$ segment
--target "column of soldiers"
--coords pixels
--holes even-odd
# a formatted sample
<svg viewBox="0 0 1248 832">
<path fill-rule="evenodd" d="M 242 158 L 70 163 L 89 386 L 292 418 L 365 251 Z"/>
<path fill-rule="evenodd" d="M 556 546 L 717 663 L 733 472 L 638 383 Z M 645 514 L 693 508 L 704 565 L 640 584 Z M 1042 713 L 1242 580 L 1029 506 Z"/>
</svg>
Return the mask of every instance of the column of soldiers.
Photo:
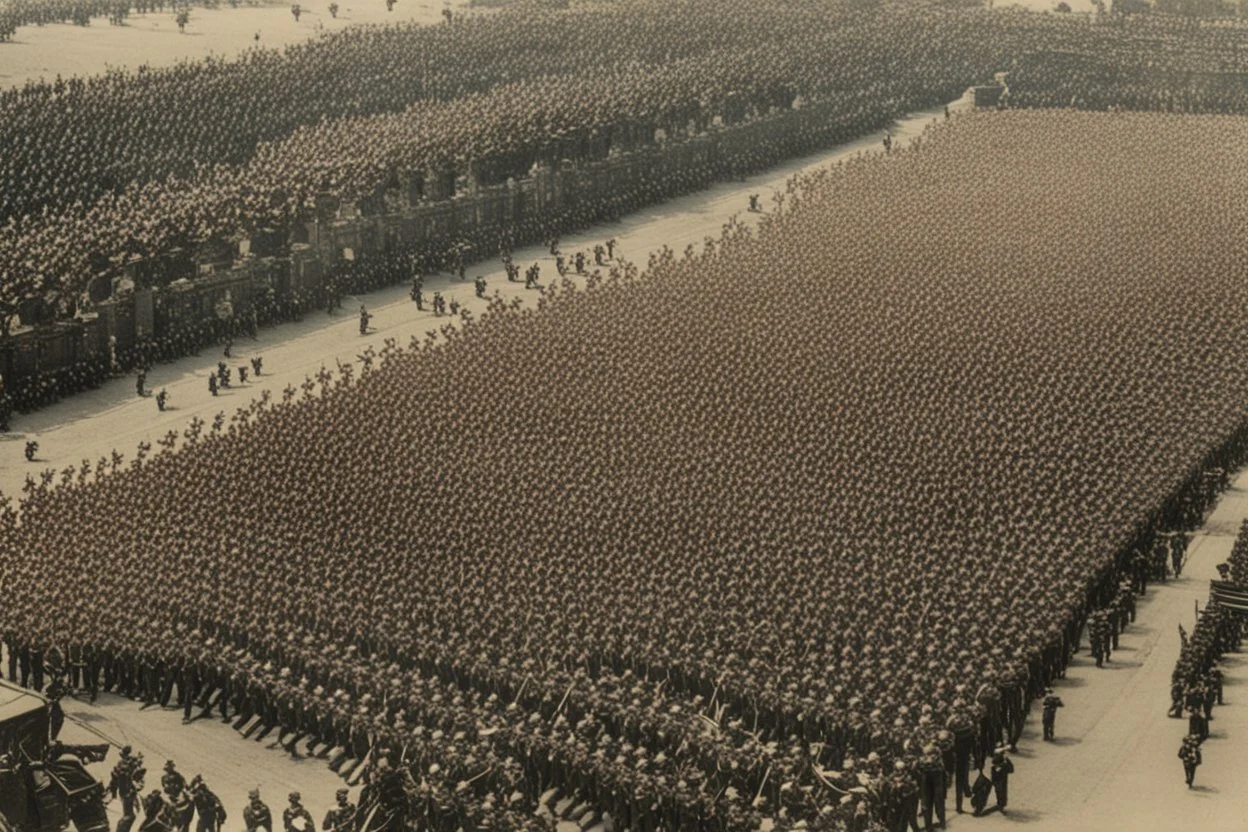
<svg viewBox="0 0 1248 832">
<path fill-rule="evenodd" d="M 1209 605 L 1199 612 L 1197 622 L 1189 637 L 1179 624 L 1182 649 L 1171 678 L 1169 717 L 1179 719 L 1187 716 L 1187 730 L 1177 754 L 1183 764 L 1187 786 L 1193 789 L 1196 770 L 1202 763 L 1201 745 L 1209 738 L 1214 707 L 1224 704 L 1224 678 L 1220 663 L 1222 656 L 1229 652 L 1239 652 L 1244 634 L 1246 612 L 1226 606 L 1211 598 Z M 1222 580 L 1248 587 L 1248 525 L 1244 526 L 1236 540 L 1228 561 L 1216 567 Z"/>
</svg>

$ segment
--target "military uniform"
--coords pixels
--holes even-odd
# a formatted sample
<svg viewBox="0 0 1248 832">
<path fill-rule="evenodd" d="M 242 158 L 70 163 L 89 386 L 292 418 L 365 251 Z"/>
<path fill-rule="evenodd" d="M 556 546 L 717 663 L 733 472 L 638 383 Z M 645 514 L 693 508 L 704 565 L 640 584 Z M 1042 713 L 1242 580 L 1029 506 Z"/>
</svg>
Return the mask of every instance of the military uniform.
<svg viewBox="0 0 1248 832">
<path fill-rule="evenodd" d="M 262 829 L 266 832 L 272 832 L 272 819 L 270 810 L 260 799 L 258 792 L 252 791 L 249 796 L 249 803 L 243 812 L 243 819 L 247 832 L 255 832 Z"/>
</svg>

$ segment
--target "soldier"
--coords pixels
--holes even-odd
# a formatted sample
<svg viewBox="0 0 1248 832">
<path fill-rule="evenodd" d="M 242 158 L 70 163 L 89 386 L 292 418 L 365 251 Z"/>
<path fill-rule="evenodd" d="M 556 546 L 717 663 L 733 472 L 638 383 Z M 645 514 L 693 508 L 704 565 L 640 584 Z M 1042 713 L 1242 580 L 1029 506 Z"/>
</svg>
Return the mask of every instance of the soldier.
<svg viewBox="0 0 1248 832">
<path fill-rule="evenodd" d="M 214 374 L 210 374 L 208 384 L 209 390 L 212 396 L 218 396 L 218 385 L 217 376 Z"/>
<path fill-rule="evenodd" d="M 38 452 L 39 446 L 38 442 L 32 440 L 26 442 L 24 454 L 27 461 L 31 462 L 35 461 L 35 456 Z"/>
<path fill-rule="evenodd" d="M 593 249 L 595 264 L 600 267 L 605 265 L 605 261 L 604 257 L 605 253 L 605 247 L 601 244 L 596 244 Z"/>
<path fill-rule="evenodd" d="M 146 372 L 142 370 L 139 370 L 136 379 L 136 392 L 139 397 L 145 397 L 146 395 L 145 387 L 146 377 Z"/>
<path fill-rule="evenodd" d="M 479 276 L 474 279 L 474 288 L 476 297 L 484 299 L 487 285 L 485 278 Z"/>
<path fill-rule="evenodd" d="M 1204 716 L 1199 706 L 1189 712 L 1189 735 L 1195 736 L 1200 743 L 1208 738 L 1209 731 L 1208 726 L 1208 721 Z"/>
<path fill-rule="evenodd" d="M 138 760 L 132 756 L 132 747 L 124 746 L 121 750 L 120 757 L 112 771 L 108 788 L 110 799 L 120 799 L 122 804 L 122 816 L 117 825 L 116 832 L 129 832 L 136 818 L 141 778 L 136 776 L 140 769 Z"/>
<path fill-rule="evenodd" d="M 1177 756 L 1183 761 L 1186 784 L 1189 789 L 1193 788 L 1194 779 L 1197 767 L 1202 763 L 1202 756 L 1199 746 L 1200 742 L 1198 738 L 1190 734 L 1184 738 Z"/>
<path fill-rule="evenodd" d="M 223 805 L 218 797 L 209 789 L 200 776 L 196 775 L 192 780 L 190 786 L 191 799 L 195 809 L 197 817 L 196 832 L 219 832 L 222 828 L 227 816 Z"/>
<path fill-rule="evenodd" d="M 1008 783 L 1009 777 L 1014 771 L 1014 765 L 1007 755 L 1005 746 L 999 746 L 994 754 L 991 767 L 991 779 L 997 802 L 997 808 L 1005 815 L 1008 801 Z"/>
<path fill-rule="evenodd" d="M 262 361 L 262 356 L 256 356 L 251 359 L 251 363 L 254 375 L 257 377 L 261 377 Z"/>
<path fill-rule="evenodd" d="M 1189 540 L 1186 532 L 1179 531 L 1173 533 L 1170 538 L 1170 553 L 1172 565 L 1172 570 L 1176 578 L 1180 576 Z"/>
<path fill-rule="evenodd" d="M 243 812 L 243 818 L 247 832 L 256 832 L 262 828 L 266 832 L 272 832 L 272 819 L 270 810 L 261 800 L 259 790 L 251 790 L 248 795 L 249 801 Z"/>
<path fill-rule="evenodd" d="M 1043 727 L 1043 741 L 1050 741 L 1054 740 L 1055 715 L 1058 708 L 1064 707 L 1062 700 L 1054 693 L 1052 688 L 1046 688 L 1043 703 L 1042 723 Z"/>
<path fill-rule="evenodd" d="M 608 260 L 614 260 L 614 249 L 616 245 L 616 240 L 613 238 L 611 238 L 606 241 L 607 255 Z"/>
<path fill-rule="evenodd" d="M 346 799 L 350 792 L 344 788 L 340 788 L 334 795 L 337 805 L 324 814 L 324 821 L 321 826 L 322 832 L 353 832 L 356 827 L 356 808 Z"/>
<path fill-rule="evenodd" d="M 305 807 L 301 806 L 301 795 L 297 792 L 291 792 L 288 797 L 290 805 L 283 811 L 283 822 L 285 832 L 314 832 L 315 826 L 312 817 Z"/>
<path fill-rule="evenodd" d="M 163 413 L 166 409 L 168 394 L 166 390 L 162 388 L 157 394 L 155 398 L 159 411 Z"/>
<path fill-rule="evenodd" d="M 186 780 L 176 769 L 174 762 L 172 760 L 168 760 L 165 765 L 163 774 L 161 780 L 162 789 L 174 803 L 178 800 L 186 788 Z"/>
<path fill-rule="evenodd" d="M 144 820 L 140 828 L 140 832 L 169 832 L 171 825 L 169 821 L 166 802 L 159 790 L 154 790 L 142 800 L 144 812 Z"/>
<path fill-rule="evenodd" d="M 1207 686 L 1213 690 L 1216 698 L 1216 703 L 1220 706 L 1224 704 L 1223 699 L 1223 689 L 1224 683 L 1223 674 L 1216 660 L 1212 662 L 1209 672 L 1207 675 Z"/>
<path fill-rule="evenodd" d="M 941 829 L 945 829 L 945 818 L 947 783 L 946 769 L 937 748 L 930 745 L 923 749 L 921 791 L 925 831 L 932 832 L 933 826 L 933 808 Z"/>
<path fill-rule="evenodd" d="M 756 213 L 760 211 L 759 198 L 759 194 L 749 194 L 749 212 Z"/>
<path fill-rule="evenodd" d="M 247 382 L 248 369 L 247 365 L 241 365 L 238 370 L 239 376 L 240 384 L 246 384 Z"/>
</svg>

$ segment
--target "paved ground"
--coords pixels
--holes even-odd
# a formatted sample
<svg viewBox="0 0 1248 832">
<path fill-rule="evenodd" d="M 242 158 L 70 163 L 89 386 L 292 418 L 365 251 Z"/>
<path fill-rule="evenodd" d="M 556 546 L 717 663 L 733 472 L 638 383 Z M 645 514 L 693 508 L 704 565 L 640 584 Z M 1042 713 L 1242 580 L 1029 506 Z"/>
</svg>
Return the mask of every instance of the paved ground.
<svg viewBox="0 0 1248 832">
<path fill-rule="evenodd" d="M 199 59 L 212 55 L 232 57 L 257 45 L 255 34 L 260 33 L 260 47 L 278 48 L 352 25 L 405 21 L 440 22 L 443 10 L 448 4 L 456 14 L 468 13 L 464 0 L 398 0 L 393 12 L 386 12 L 384 0 L 337 0 L 340 10 L 336 20 L 327 12 L 331 0 L 300 0 L 302 15 L 297 23 L 292 16 L 290 1 L 232 8 L 225 4 L 214 10 L 194 6 L 185 34 L 178 32 L 173 11 L 132 14 L 124 26 L 110 26 L 106 18 L 96 18 L 86 27 L 64 24 L 20 27 L 13 41 L 0 44 L 0 87 L 18 86 L 31 79 L 102 73 L 111 67 L 166 66 L 185 59 Z"/>
<path fill-rule="evenodd" d="M 1167 717 L 1169 680 L 1180 650 L 1178 624 L 1191 633 L 1195 619 L 1195 602 L 1205 607 L 1216 565 L 1227 558 L 1241 521 L 1248 518 L 1248 471 L 1243 471 L 1192 543 L 1182 579 L 1151 587 L 1138 606 L 1138 618 L 1121 639 L 1110 666 L 1098 671 L 1085 649 L 1055 688 L 1067 706 L 1058 713 L 1056 743 L 1041 742 L 1038 707 L 1015 756 L 1016 776 L 1011 782 L 1008 814 L 956 821 L 955 828 L 998 832 L 1022 823 L 1035 832 L 1097 832 L 1124 828 L 1167 830 L 1244 830 L 1243 776 L 1248 763 L 1248 656 L 1231 654 L 1224 660 L 1226 705 L 1215 709 L 1210 738 L 1202 747 L 1204 765 L 1198 770 L 1195 789 L 1187 790 L 1177 752 L 1188 722 Z"/>
</svg>

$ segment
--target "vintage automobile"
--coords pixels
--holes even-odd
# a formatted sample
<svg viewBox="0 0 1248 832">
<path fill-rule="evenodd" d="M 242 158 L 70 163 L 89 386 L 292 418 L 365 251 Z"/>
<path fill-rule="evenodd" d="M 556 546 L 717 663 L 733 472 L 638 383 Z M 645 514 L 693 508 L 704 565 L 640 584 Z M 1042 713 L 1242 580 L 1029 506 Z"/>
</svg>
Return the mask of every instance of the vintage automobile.
<svg viewBox="0 0 1248 832">
<path fill-rule="evenodd" d="M 63 718 L 59 703 L 7 682 L 0 681 L 0 832 L 61 832 L 72 823 L 77 832 L 108 832 L 109 826 L 104 807 L 102 786 L 86 769 L 85 764 L 104 761 L 108 745 L 65 745 L 56 739 Z"/>
</svg>

